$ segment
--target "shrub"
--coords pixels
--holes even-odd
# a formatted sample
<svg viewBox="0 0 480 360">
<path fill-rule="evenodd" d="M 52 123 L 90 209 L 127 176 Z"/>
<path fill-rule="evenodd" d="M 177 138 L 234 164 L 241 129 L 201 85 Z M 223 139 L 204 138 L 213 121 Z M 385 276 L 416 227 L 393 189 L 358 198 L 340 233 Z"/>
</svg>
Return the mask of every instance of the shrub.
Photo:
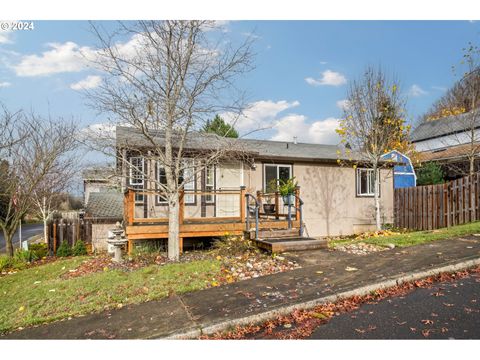
<svg viewBox="0 0 480 360">
<path fill-rule="evenodd" d="M 56 256 L 61 257 L 67 257 L 72 255 L 72 249 L 68 243 L 69 242 L 63 241 L 57 250 L 56 255 Z"/>
<path fill-rule="evenodd" d="M 82 240 L 78 240 L 75 244 L 73 248 L 72 247 L 72 252 L 73 256 L 78 256 L 87 255 L 87 250 L 85 245 L 83 241 Z"/>
<path fill-rule="evenodd" d="M 1 255 L 0 258 L 0 272 L 4 271 L 12 267 L 13 263 L 13 259 L 6 255 Z"/>
<path fill-rule="evenodd" d="M 14 262 L 15 264 L 20 263 L 28 263 L 32 261 L 37 259 L 37 258 L 32 250 L 29 250 L 17 249 L 14 254 Z"/>
<path fill-rule="evenodd" d="M 48 249 L 47 244 L 43 243 L 37 243 L 35 244 L 30 244 L 29 246 L 29 250 L 31 250 L 34 254 L 37 259 L 40 259 L 46 257 L 48 253 Z"/>
</svg>

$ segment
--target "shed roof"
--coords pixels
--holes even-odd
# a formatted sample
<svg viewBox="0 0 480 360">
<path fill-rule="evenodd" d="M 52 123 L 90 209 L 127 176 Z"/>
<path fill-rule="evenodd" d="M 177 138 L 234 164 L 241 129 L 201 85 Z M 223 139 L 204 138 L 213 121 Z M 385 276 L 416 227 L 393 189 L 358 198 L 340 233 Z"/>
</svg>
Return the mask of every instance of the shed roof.
<svg viewBox="0 0 480 360">
<path fill-rule="evenodd" d="M 123 194 L 119 192 L 92 192 L 89 196 L 88 203 L 85 212 L 87 217 L 100 218 L 123 219 Z"/>
</svg>

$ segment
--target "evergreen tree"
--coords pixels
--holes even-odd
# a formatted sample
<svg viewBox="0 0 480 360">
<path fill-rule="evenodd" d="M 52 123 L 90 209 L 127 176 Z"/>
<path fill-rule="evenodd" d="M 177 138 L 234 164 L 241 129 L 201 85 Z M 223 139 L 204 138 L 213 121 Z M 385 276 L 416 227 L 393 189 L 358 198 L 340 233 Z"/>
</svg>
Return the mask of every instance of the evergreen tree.
<svg viewBox="0 0 480 360">
<path fill-rule="evenodd" d="M 220 136 L 234 138 L 238 138 L 239 136 L 238 132 L 234 128 L 232 125 L 226 123 L 223 118 L 218 115 L 217 114 L 213 120 L 207 120 L 207 122 L 204 126 L 202 131 L 209 133 L 214 133 Z"/>
<path fill-rule="evenodd" d="M 429 162 L 424 164 L 421 168 L 417 170 L 417 185 L 431 185 L 444 183 L 444 175 L 441 166 L 434 162 Z"/>
</svg>

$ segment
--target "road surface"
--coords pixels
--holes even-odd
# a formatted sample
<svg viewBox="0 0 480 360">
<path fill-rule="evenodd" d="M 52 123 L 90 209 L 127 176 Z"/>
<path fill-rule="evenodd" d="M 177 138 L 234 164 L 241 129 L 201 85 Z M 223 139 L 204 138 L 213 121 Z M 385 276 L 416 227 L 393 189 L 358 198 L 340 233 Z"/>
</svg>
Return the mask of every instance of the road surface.
<svg viewBox="0 0 480 360">
<path fill-rule="evenodd" d="M 386 299 L 376 304 L 368 304 L 361 307 L 357 311 L 342 314 L 333 318 L 327 323 L 318 327 L 311 335 L 310 339 L 480 339 L 480 275 L 458 280 L 454 282 L 439 283 L 429 289 L 420 288 L 405 296 Z"/>
<path fill-rule="evenodd" d="M 22 240 L 24 241 L 29 238 L 35 235 L 44 233 L 43 232 L 43 224 L 37 224 L 23 224 L 22 227 Z M 6 244 L 5 241 L 3 231 L 0 231 L 0 253 L 4 253 Z M 16 247 L 18 246 L 19 238 L 19 231 L 17 228 L 17 231 L 14 236 L 13 239 L 14 246 Z"/>
</svg>

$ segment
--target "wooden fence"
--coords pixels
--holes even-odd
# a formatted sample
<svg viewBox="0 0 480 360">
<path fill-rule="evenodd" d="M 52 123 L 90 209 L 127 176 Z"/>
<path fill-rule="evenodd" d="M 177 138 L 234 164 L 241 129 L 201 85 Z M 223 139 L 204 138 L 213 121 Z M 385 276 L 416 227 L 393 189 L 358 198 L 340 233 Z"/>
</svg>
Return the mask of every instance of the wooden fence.
<svg viewBox="0 0 480 360">
<path fill-rule="evenodd" d="M 76 220 L 68 219 L 56 219 L 49 222 L 47 230 L 48 232 L 48 246 L 49 250 L 52 254 L 56 254 L 57 249 L 63 241 L 67 241 L 70 246 L 73 246 L 78 240 L 82 240 L 87 245 L 87 249 L 91 249 L 92 237 L 92 221 L 88 220 L 74 219 Z"/>
<path fill-rule="evenodd" d="M 407 188 L 395 189 L 394 196 L 395 216 L 395 227 L 417 230 L 430 230 L 472 222 L 480 219 L 480 174 L 475 174 L 443 184 L 413 187 Z"/>
</svg>

